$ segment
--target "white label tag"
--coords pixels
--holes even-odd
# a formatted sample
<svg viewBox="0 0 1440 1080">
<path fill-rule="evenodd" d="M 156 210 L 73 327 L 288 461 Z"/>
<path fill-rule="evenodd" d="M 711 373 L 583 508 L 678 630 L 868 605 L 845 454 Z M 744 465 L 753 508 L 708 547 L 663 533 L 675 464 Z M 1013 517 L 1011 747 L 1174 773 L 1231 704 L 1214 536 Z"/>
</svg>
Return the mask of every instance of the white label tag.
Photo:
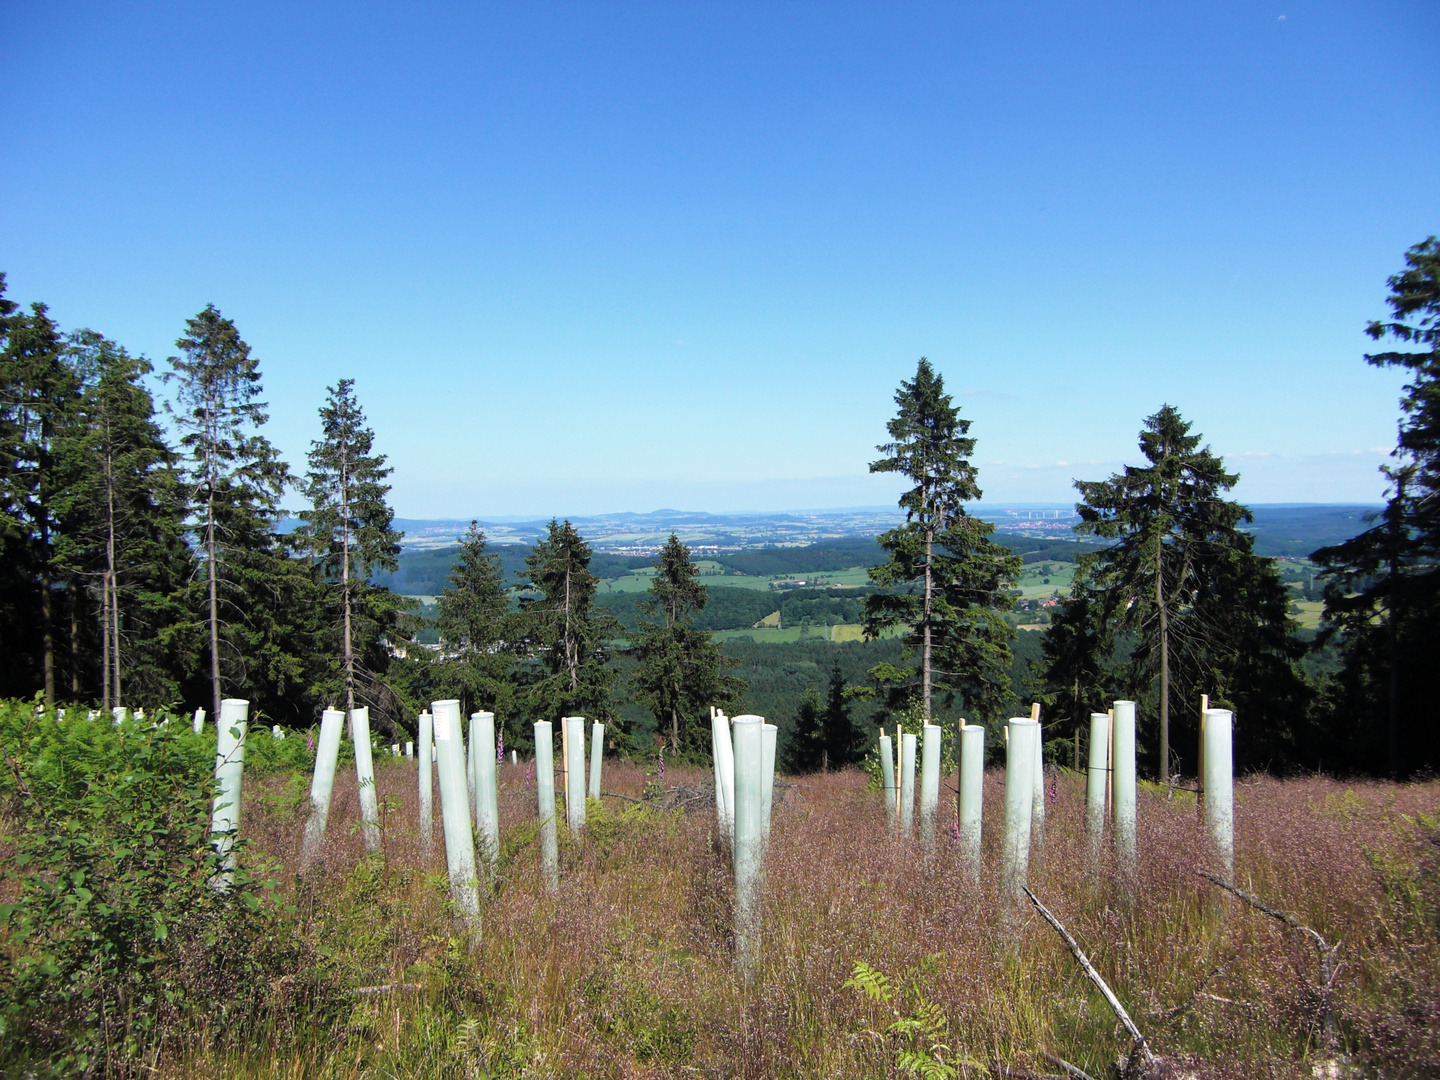
<svg viewBox="0 0 1440 1080">
<path fill-rule="evenodd" d="M 438 714 L 433 719 L 435 741 L 449 741 L 451 738 L 451 730 L 450 717 L 444 714 Z"/>
</svg>

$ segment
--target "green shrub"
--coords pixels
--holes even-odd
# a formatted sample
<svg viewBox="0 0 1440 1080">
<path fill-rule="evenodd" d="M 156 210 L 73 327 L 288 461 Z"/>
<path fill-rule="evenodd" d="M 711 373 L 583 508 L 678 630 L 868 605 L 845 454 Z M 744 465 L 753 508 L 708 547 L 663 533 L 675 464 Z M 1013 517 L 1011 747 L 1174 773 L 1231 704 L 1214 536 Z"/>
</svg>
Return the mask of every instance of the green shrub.
<svg viewBox="0 0 1440 1080">
<path fill-rule="evenodd" d="M 186 721 L 122 723 L 38 713 L 30 703 L 0 703 L 0 750 L 5 762 L 0 784 L 6 847 L 13 852 L 0 869 L 0 929 L 0 1070 L 110 1075 L 157 1045 L 185 1019 L 201 1011 L 230 1024 L 255 1011 L 275 978 L 303 968 L 271 883 L 246 870 L 244 834 L 234 850 L 239 860 L 228 889 L 218 888 L 219 859 L 208 839 L 213 793 L 214 742 L 193 734 Z"/>
</svg>

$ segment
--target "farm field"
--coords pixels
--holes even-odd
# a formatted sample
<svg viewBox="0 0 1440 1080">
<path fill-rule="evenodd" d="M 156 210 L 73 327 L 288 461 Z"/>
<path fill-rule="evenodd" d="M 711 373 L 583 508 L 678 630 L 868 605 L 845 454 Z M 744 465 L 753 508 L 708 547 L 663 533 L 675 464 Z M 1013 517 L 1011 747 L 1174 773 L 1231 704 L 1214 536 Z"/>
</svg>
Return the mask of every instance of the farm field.
<svg viewBox="0 0 1440 1080">
<path fill-rule="evenodd" d="M 715 563 L 701 560 L 696 563 L 701 572 L 700 581 L 704 585 L 763 590 L 770 590 L 775 581 L 804 580 L 806 587 L 848 587 L 857 588 L 871 584 L 865 567 L 813 573 L 780 574 L 760 576 L 735 573 Z M 632 571 L 624 576 L 601 579 L 600 592 L 644 592 L 649 590 L 654 571 L 647 568 Z"/>
<path fill-rule="evenodd" d="M 793 627 L 778 628 L 767 626 L 745 629 L 712 631 L 712 638 L 721 642 L 738 639 L 749 640 L 759 643 L 790 643 L 806 640 L 830 641 L 840 643 L 862 641 L 864 628 L 859 624 L 847 624 L 829 626 Z M 893 632 L 885 632 L 882 637 L 898 636 Z"/>
<path fill-rule="evenodd" d="M 1027 599 L 1048 597 L 1057 592 L 1064 596 L 1068 592 L 1074 572 L 1074 564 L 1048 560 L 1044 562 L 1035 563 L 1024 566 L 1017 585 L 1022 597 Z"/>
<path fill-rule="evenodd" d="M 382 850 L 364 855 L 353 770 L 341 769 L 321 860 L 302 874 L 297 861 L 308 775 L 279 767 L 246 779 L 240 860 L 275 880 L 275 896 L 245 917 L 268 930 L 224 963 L 247 977 L 208 985 L 211 996 L 234 995 L 224 1020 L 152 1006 L 165 1023 L 147 1030 L 135 986 L 114 987 L 141 1036 L 129 1052 L 117 1038 L 107 1074 L 184 1078 L 597 1077 L 871 1077 L 904 1075 L 903 1062 L 923 1062 L 935 1076 L 989 1077 L 1051 1074 L 1050 1053 L 1102 1078 L 1125 1048 L 1113 1016 L 1049 926 L 1030 907 L 1008 907 L 997 881 L 1003 769 L 986 774 L 983 872 L 972 884 L 944 830 L 932 850 L 893 838 L 867 775 L 855 770 L 780 780 L 763 907 L 763 966 L 754 988 L 740 986 L 732 970 L 730 864 L 715 831 L 709 768 L 607 761 L 603 797 L 579 840 L 562 835 L 560 891 L 540 888 L 531 763 L 500 767 L 502 851 L 473 936 L 449 912 L 438 816 L 434 859 L 420 856 L 413 763 L 386 757 L 377 761 Z M 1330 1060 L 1313 948 L 1275 920 L 1222 896 L 1195 872 L 1210 865 L 1191 797 L 1146 786 L 1139 797 L 1139 868 L 1133 898 L 1117 887 L 1107 861 L 1091 866 L 1083 839 L 1083 779 L 1060 769 L 1052 774 L 1044 836 L 1035 846 L 1029 883 L 1092 959 L 1157 1053 L 1196 1077 L 1303 1077 Z M 1340 1047 L 1373 1075 L 1431 1077 L 1440 1058 L 1439 785 L 1245 778 L 1236 789 L 1237 880 L 1340 947 L 1332 996 Z M 160 973 L 184 974 L 187 925 L 176 916 Z M 17 1076 L 15 1026 L 28 1018 L 14 1015 L 0 1065 Z M 880 974 L 861 981 L 886 989 L 869 996 L 852 983 L 859 963 Z M 5 810 L 8 836 L 22 811 L 11 791 Z M 9 939 L 10 961 L 35 945 Z"/>
</svg>

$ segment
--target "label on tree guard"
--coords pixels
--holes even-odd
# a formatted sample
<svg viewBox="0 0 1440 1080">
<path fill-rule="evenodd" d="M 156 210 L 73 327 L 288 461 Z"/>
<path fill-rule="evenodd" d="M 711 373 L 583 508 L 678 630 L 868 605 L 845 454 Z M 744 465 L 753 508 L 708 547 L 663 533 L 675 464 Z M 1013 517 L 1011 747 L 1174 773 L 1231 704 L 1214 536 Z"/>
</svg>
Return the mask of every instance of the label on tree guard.
<svg viewBox="0 0 1440 1080">
<path fill-rule="evenodd" d="M 449 741 L 451 738 L 451 731 L 450 716 L 443 714 L 437 714 L 433 720 L 435 741 Z"/>
</svg>

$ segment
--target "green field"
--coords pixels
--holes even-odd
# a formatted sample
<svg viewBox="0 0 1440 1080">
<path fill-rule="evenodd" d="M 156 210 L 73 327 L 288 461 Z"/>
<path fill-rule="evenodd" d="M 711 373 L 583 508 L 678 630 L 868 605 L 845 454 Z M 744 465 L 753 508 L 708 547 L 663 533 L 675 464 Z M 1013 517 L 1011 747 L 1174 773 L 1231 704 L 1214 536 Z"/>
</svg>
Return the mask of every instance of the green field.
<svg viewBox="0 0 1440 1080">
<path fill-rule="evenodd" d="M 1024 567 L 1017 586 L 1023 598 L 1047 597 L 1058 591 L 1063 596 L 1069 590 L 1074 570 L 1074 564 L 1047 560 L 1027 565 Z"/>
<path fill-rule="evenodd" d="M 785 575 L 781 574 L 760 576 L 741 574 L 728 570 L 713 561 L 697 561 L 696 565 L 700 570 L 700 580 L 704 585 L 763 590 L 770 590 L 774 581 L 805 580 L 805 587 L 861 587 L 869 584 L 868 571 L 863 567 L 859 567 L 808 574 Z M 654 573 L 651 568 L 632 571 L 621 577 L 603 579 L 600 592 L 644 592 L 648 590 Z"/>
</svg>

